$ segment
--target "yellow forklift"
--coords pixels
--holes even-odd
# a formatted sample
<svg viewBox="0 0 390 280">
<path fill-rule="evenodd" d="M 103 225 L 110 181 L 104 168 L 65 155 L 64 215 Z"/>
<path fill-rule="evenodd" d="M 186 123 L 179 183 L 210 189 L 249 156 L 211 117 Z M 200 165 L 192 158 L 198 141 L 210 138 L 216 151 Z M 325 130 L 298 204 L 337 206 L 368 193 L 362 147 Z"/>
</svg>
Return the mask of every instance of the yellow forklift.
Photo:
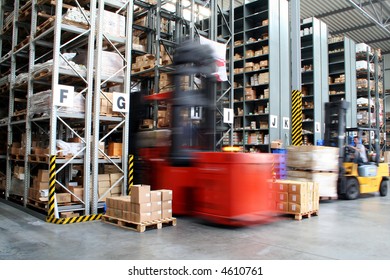
<svg viewBox="0 0 390 280">
<path fill-rule="evenodd" d="M 325 131 L 324 144 L 327 146 L 339 147 L 339 171 L 338 188 L 337 190 L 339 198 L 350 200 L 359 198 L 359 194 L 379 192 L 380 196 L 387 196 L 389 180 L 389 167 L 388 163 L 380 162 L 379 135 L 379 128 L 350 128 L 346 129 L 346 112 L 349 104 L 345 101 L 339 101 L 337 102 L 330 102 L 325 104 Z M 361 140 L 366 149 L 368 162 L 364 163 L 357 163 L 352 155 L 356 152 L 352 147 L 353 143 L 352 139 L 356 136 Z"/>
</svg>

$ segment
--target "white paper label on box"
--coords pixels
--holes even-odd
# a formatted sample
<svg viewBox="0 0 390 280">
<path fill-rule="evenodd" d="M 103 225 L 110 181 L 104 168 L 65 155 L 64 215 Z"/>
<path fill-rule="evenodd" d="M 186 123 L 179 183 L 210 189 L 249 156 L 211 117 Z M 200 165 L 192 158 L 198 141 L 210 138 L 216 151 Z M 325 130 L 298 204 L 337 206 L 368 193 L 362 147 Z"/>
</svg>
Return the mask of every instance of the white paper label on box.
<svg viewBox="0 0 390 280">
<path fill-rule="evenodd" d="M 114 92 L 113 95 L 113 111 L 116 112 L 121 112 L 128 113 L 129 111 L 129 104 L 128 99 L 129 101 L 129 95 L 124 93 Z"/>
<path fill-rule="evenodd" d="M 296 205 L 294 204 L 292 204 L 292 210 L 295 211 L 296 209 Z"/>
<path fill-rule="evenodd" d="M 297 196 L 296 195 L 292 195 L 292 199 L 293 201 L 297 201 Z"/>
<path fill-rule="evenodd" d="M 58 85 L 55 88 L 53 96 L 54 100 L 54 104 L 55 106 L 68 107 L 73 107 L 74 93 L 74 86 Z"/>
<path fill-rule="evenodd" d="M 294 191 L 298 190 L 297 189 L 296 185 L 292 185 L 292 190 Z"/>
</svg>

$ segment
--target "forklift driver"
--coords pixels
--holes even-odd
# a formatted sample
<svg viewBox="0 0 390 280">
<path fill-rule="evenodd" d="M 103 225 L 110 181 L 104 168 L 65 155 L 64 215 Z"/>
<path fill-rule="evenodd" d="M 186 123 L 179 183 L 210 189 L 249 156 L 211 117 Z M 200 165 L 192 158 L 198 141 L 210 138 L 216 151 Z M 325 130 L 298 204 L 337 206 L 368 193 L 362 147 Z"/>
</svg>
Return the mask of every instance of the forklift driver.
<svg viewBox="0 0 390 280">
<path fill-rule="evenodd" d="M 354 140 L 355 146 L 348 146 L 351 148 L 355 151 L 354 154 L 354 162 L 359 164 L 360 163 L 367 163 L 368 161 L 365 147 L 364 146 L 361 142 L 360 144 L 360 140 L 358 136 L 354 136 Z"/>
</svg>

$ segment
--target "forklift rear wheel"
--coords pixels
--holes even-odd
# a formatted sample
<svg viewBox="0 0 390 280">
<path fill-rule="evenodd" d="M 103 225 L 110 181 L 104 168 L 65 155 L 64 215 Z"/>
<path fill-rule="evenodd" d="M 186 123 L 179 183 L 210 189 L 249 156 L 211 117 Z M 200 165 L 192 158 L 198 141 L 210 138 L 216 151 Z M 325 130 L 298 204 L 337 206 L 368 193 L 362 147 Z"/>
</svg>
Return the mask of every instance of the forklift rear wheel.
<svg viewBox="0 0 390 280">
<path fill-rule="evenodd" d="M 357 179 L 355 178 L 351 178 L 347 179 L 345 198 L 348 200 L 353 200 L 358 198 L 359 196 L 359 183 Z"/>
<path fill-rule="evenodd" d="M 388 181 L 386 180 L 382 180 L 382 183 L 381 181 L 379 192 L 380 192 L 380 196 L 387 196 L 388 188 Z"/>
</svg>

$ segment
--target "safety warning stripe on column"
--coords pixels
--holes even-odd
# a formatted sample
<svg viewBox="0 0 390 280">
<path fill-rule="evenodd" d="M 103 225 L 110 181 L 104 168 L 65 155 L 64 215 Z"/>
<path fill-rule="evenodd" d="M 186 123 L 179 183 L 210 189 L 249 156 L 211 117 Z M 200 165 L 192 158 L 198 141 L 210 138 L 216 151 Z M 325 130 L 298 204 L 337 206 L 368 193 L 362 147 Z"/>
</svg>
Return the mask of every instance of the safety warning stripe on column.
<svg viewBox="0 0 390 280">
<path fill-rule="evenodd" d="M 133 184 L 133 173 L 134 157 L 133 155 L 129 155 L 128 162 L 128 184 L 127 182 L 128 189 L 127 194 L 130 195 L 131 195 L 131 188 Z"/>
<path fill-rule="evenodd" d="M 83 222 L 98 220 L 102 218 L 102 214 L 96 214 L 76 217 L 64 218 L 55 218 L 55 195 L 56 173 L 56 156 L 50 156 L 49 167 L 49 192 L 48 209 L 48 213 L 46 219 L 46 221 L 50 223 L 61 224 L 67 224 Z"/>
<path fill-rule="evenodd" d="M 302 95 L 300 91 L 296 90 L 292 91 L 292 141 L 292 145 L 295 146 L 301 146 L 302 144 Z"/>
<path fill-rule="evenodd" d="M 56 173 L 56 157 L 57 156 L 54 155 L 50 156 L 49 167 L 49 191 L 48 210 L 48 217 L 46 218 L 55 218 L 54 209 L 55 211 L 55 193 Z"/>
<path fill-rule="evenodd" d="M 65 218 L 61 218 L 47 217 L 46 221 L 50 223 L 59 224 L 68 224 L 85 222 L 99 220 L 102 218 L 102 214 L 92 214 L 94 215 L 90 215 L 75 217 Z"/>
</svg>

